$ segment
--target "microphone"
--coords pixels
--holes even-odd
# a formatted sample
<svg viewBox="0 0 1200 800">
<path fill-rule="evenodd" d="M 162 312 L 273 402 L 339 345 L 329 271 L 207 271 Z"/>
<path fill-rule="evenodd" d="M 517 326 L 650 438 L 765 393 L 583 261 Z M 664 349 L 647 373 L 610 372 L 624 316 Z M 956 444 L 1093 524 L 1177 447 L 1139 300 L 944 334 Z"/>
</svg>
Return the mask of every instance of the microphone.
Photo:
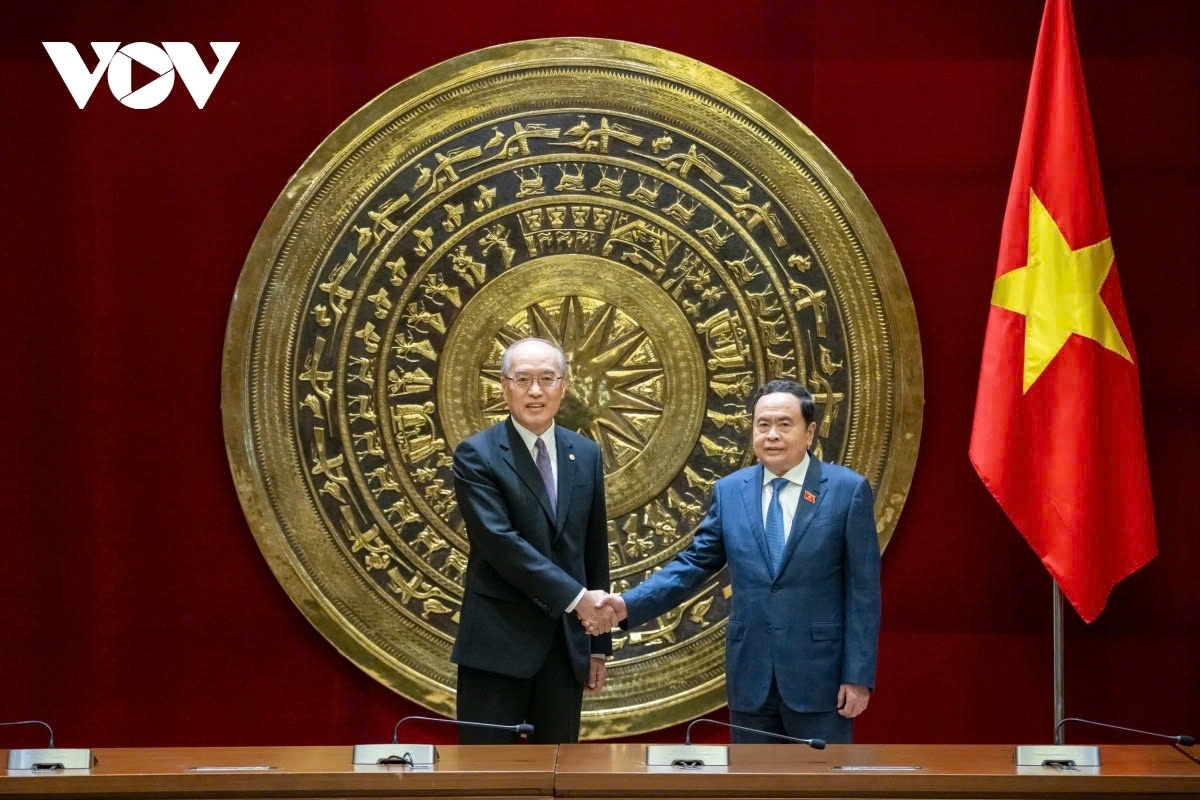
<svg viewBox="0 0 1200 800">
<path fill-rule="evenodd" d="M 356 765 L 403 765 L 416 768 L 432 766 L 438 759 L 437 747 L 430 744 L 399 744 L 398 739 L 398 730 L 402 724 L 411 720 L 463 726 L 503 730 L 526 736 L 532 735 L 535 729 L 533 725 L 525 722 L 511 725 L 466 721 L 436 717 L 417 716 L 413 715 L 402 718 L 394 725 L 392 743 L 379 745 L 365 744 L 355 745 L 352 754 L 352 763 Z"/>
<path fill-rule="evenodd" d="M 792 737 L 780 734 L 722 722 L 706 718 L 700 718 L 692 722 L 685 731 L 685 745 L 691 745 L 690 737 L 691 729 L 696 725 L 702 723 L 713 724 L 735 730 L 739 730 L 763 735 L 791 742 L 805 744 L 817 750 L 825 749 L 827 741 L 817 738 L 807 739 Z"/>
<path fill-rule="evenodd" d="M 16 770 L 27 770 L 34 771 L 90 769 L 96 761 L 90 749 L 55 748 L 53 729 L 46 723 L 40 720 L 24 720 L 22 721 L 0 722 L 0 727 L 34 725 L 40 725 L 48 730 L 49 738 L 48 747 L 43 749 L 13 749 L 8 751 L 7 768 L 10 772 Z"/>
<path fill-rule="evenodd" d="M 706 718 L 699 718 L 687 726 L 684 745 L 648 745 L 646 751 L 646 765 L 654 767 L 671 767 L 685 769 L 702 769 L 706 767 L 729 767 L 729 747 L 725 745 L 696 745 L 691 742 L 691 729 L 700 723 L 709 723 L 730 729 L 755 733 L 786 741 L 805 744 L 815 749 L 825 749 L 827 743 L 822 738 L 804 739 L 732 724 Z"/>
<path fill-rule="evenodd" d="M 1190 747 L 1194 745 L 1195 741 L 1193 737 L 1188 735 L 1169 735 L 1137 729 L 1120 726 L 1078 718 L 1063 718 L 1055 727 L 1055 739 L 1057 739 L 1061 728 L 1066 722 L 1075 722 L 1154 737 L 1166 739 L 1180 745 Z"/>
<path fill-rule="evenodd" d="M 0 727 L 10 726 L 39 725 L 45 727 L 49 735 L 49 739 L 47 747 L 50 749 L 54 749 L 54 734 L 52 728 L 46 723 L 40 720 L 25 720 L 23 721 L 0 722 Z"/>
<path fill-rule="evenodd" d="M 532 735 L 535 729 L 533 725 L 525 722 L 509 725 L 468 721 L 420 716 L 408 716 L 399 720 L 394 726 L 392 744 L 396 744 L 399 727 L 405 722 L 412 720 L 449 724 L 457 726 L 477 727 L 510 731 L 527 736 Z"/>
</svg>

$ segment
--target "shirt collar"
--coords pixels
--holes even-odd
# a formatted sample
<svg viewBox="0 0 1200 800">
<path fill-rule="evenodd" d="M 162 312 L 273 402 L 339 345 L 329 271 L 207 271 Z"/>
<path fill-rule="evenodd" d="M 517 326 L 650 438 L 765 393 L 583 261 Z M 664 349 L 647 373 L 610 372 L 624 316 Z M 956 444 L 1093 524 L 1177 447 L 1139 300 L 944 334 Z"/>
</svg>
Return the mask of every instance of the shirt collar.
<svg viewBox="0 0 1200 800">
<path fill-rule="evenodd" d="M 802 487 L 810 461 L 810 455 L 806 452 L 801 462 L 797 465 L 781 476 L 777 476 L 764 466 L 763 473 L 763 484 L 765 488 L 772 480 L 778 477 L 782 477 L 790 482 Z"/>
<path fill-rule="evenodd" d="M 510 414 L 510 420 L 520 436 L 526 447 L 532 453 L 539 437 L 545 441 L 548 448 L 552 447 L 555 442 L 555 422 L 552 420 L 550 427 L 539 436 L 528 430 L 519 423 Z"/>
</svg>

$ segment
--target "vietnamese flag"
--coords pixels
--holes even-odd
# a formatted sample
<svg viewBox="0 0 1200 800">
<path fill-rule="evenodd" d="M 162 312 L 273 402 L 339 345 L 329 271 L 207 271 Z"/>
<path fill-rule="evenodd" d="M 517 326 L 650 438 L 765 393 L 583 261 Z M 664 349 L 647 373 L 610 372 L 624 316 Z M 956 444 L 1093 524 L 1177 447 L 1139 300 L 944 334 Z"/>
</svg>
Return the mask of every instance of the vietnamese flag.
<svg viewBox="0 0 1200 800">
<path fill-rule="evenodd" d="M 1014 173 L 1009 192 L 988 319 L 969 455 L 980 477 L 1085 621 L 1091 622 L 1100 614 L 1114 585 L 1152 559 L 1157 552 L 1136 355 L 1121 290 L 1105 209 L 1070 0 L 1048 0 L 1041 25 Z"/>
</svg>

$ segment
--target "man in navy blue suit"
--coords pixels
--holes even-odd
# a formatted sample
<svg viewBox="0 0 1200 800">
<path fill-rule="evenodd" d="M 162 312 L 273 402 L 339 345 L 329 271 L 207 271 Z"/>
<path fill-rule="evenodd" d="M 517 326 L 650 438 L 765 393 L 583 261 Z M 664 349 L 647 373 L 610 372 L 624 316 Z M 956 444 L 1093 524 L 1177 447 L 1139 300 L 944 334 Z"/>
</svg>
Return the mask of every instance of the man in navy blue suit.
<svg viewBox="0 0 1200 800">
<path fill-rule="evenodd" d="M 511 343 L 502 356 L 502 389 L 510 417 L 459 443 L 454 455 L 454 487 L 470 543 L 459 629 L 451 657 L 457 665 L 457 715 L 460 720 L 508 725 L 525 721 L 534 724 L 533 743 L 577 742 L 583 692 L 603 689 L 606 657 L 611 654 L 610 626 L 616 622 L 613 612 L 599 603 L 610 588 L 603 461 L 597 444 L 554 423 L 567 387 L 567 362 L 561 349 L 548 341 L 530 338 Z M 516 740 L 514 733 L 464 726 L 458 731 L 460 744 L 508 743 Z"/>
<path fill-rule="evenodd" d="M 726 651 L 727 692 L 731 724 L 802 738 L 820 738 L 832 743 L 850 743 L 854 720 L 866 707 L 874 686 L 880 614 L 880 558 L 870 486 L 864 477 L 842 466 L 820 462 L 808 452 L 816 431 L 814 400 L 798 382 L 774 379 L 756 391 L 748 403 L 753 422 L 753 449 L 760 463 L 727 476 L 715 483 L 711 504 L 689 547 L 664 568 L 623 595 L 611 595 L 600 602 L 614 608 L 624 627 L 635 627 L 681 604 L 720 568 L 728 566 L 732 588 Z M 777 740 L 735 729 L 734 743 L 765 743 Z"/>
</svg>

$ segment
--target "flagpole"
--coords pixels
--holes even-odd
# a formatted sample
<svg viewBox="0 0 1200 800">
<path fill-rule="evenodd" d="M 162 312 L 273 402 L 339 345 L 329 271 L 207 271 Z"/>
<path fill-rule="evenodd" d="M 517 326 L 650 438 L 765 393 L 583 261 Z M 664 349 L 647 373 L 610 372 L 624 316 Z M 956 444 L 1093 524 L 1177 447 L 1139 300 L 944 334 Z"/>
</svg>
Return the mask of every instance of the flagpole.
<svg viewBox="0 0 1200 800">
<path fill-rule="evenodd" d="M 1064 733 L 1061 726 L 1064 715 L 1064 681 L 1063 658 L 1063 596 L 1057 581 L 1053 581 L 1053 659 L 1054 701 L 1055 745 L 1064 745 Z"/>
</svg>

